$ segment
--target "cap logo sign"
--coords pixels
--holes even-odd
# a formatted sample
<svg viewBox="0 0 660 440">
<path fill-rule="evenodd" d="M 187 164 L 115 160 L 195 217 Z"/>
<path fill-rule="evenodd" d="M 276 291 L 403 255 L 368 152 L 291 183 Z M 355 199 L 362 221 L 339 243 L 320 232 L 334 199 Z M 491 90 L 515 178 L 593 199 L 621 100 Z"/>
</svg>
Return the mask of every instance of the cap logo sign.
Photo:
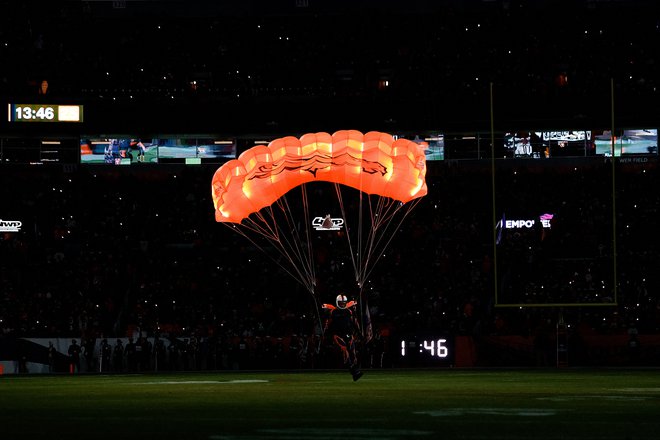
<svg viewBox="0 0 660 440">
<path fill-rule="evenodd" d="M 315 217 L 312 221 L 312 226 L 317 230 L 340 230 L 344 223 L 344 219 L 340 218 L 331 218 L 329 214 L 324 217 Z"/>
</svg>

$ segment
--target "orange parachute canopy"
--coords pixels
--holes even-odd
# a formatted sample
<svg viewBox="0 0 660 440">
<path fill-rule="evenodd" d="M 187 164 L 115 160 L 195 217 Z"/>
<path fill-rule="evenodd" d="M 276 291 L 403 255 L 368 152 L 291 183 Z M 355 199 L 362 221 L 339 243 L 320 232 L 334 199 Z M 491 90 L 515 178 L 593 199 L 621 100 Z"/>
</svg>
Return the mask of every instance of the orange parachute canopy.
<svg viewBox="0 0 660 440">
<path fill-rule="evenodd" d="M 212 179 L 212 196 L 215 209 L 215 217 L 218 222 L 239 223 L 251 214 L 271 205 L 290 190 L 305 183 L 316 181 L 326 181 L 349 186 L 366 193 L 387 197 L 405 203 L 425 195 L 427 191 L 425 180 L 426 167 L 424 147 L 406 139 L 394 139 L 390 134 L 373 131 L 365 134 L 354 130 L 342 130 L 331 135 L 325 132 L 305 134 L 300 139 L 291 136 L 274 140 L 267 146 L 262 145 L 253 147 L 244 152 L 235 160 L 228 161 L 217 170 Z"/>
</svg>

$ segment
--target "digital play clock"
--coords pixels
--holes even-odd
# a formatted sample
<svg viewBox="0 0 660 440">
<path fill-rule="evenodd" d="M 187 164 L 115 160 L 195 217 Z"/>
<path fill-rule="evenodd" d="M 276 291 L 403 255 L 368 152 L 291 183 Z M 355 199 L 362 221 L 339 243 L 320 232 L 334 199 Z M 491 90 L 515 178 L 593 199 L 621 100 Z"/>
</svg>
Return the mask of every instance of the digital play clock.
<svg viewBox="0 0 660 440">
<path fill-rule="evenodd" d="M 83 122 L 83 105 L 33 104 L 8 104 L 8 122 Z"/>
</svg>

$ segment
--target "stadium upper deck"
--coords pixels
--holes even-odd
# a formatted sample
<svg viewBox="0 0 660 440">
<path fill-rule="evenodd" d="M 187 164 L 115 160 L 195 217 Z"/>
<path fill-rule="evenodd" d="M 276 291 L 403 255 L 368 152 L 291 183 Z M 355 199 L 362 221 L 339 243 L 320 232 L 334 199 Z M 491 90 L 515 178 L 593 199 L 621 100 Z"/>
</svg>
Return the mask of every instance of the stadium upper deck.
<svg viewBox="0 0 660 440">
<path fill-rule="evenodd" d="M 160 2 L 2 2 L 0 34 L 0 98 L 7 102 L 73 102 L 87 105 L 86 130 L 132 131 L 235 132 L 243 133 L 329 131 L 350 127 L 383 131 L 438 128 L 445 130 L 488 129 L 490 121 L 490 85 L 493 85 L 494 120 L 497 125 L 547 127 L 588 124 L 611 125 L 611 80 L 614 86 L 615 121 L 620 125 L 642 127 L 655 124 L 658 117 L 657 48 L 660 26 L 652 10 L 653 2 L 588 0 L 566 4 L 556 1 L 336 2 L 286 1 Z M 2 120 L 1 131 L 19 130 Z"/>
</svg>

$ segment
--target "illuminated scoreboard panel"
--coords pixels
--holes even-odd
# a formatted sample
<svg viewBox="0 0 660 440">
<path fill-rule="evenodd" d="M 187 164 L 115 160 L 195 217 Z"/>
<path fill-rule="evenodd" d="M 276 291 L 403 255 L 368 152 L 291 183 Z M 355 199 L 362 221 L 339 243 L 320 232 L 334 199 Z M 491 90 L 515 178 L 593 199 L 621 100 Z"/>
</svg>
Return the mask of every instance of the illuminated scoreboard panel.
<svg viewBox="0 0 660 440">
<path fill-rule="evenodd" d="M 397 342 L 398 360 L 400 365 L 414 367 L 437 366 L 450 366 L 455 364 L 455 355 L 454 351 L 455 347 L 453 336 L 426 333 L 428 334 L 406 335 L 400 338 Z"/>
<path fill-rule="evenodd" d="M 10 104 L 8 106 L 8 122 L 83 122 L 83 105 L 31 104 Z"/>
</svg>

